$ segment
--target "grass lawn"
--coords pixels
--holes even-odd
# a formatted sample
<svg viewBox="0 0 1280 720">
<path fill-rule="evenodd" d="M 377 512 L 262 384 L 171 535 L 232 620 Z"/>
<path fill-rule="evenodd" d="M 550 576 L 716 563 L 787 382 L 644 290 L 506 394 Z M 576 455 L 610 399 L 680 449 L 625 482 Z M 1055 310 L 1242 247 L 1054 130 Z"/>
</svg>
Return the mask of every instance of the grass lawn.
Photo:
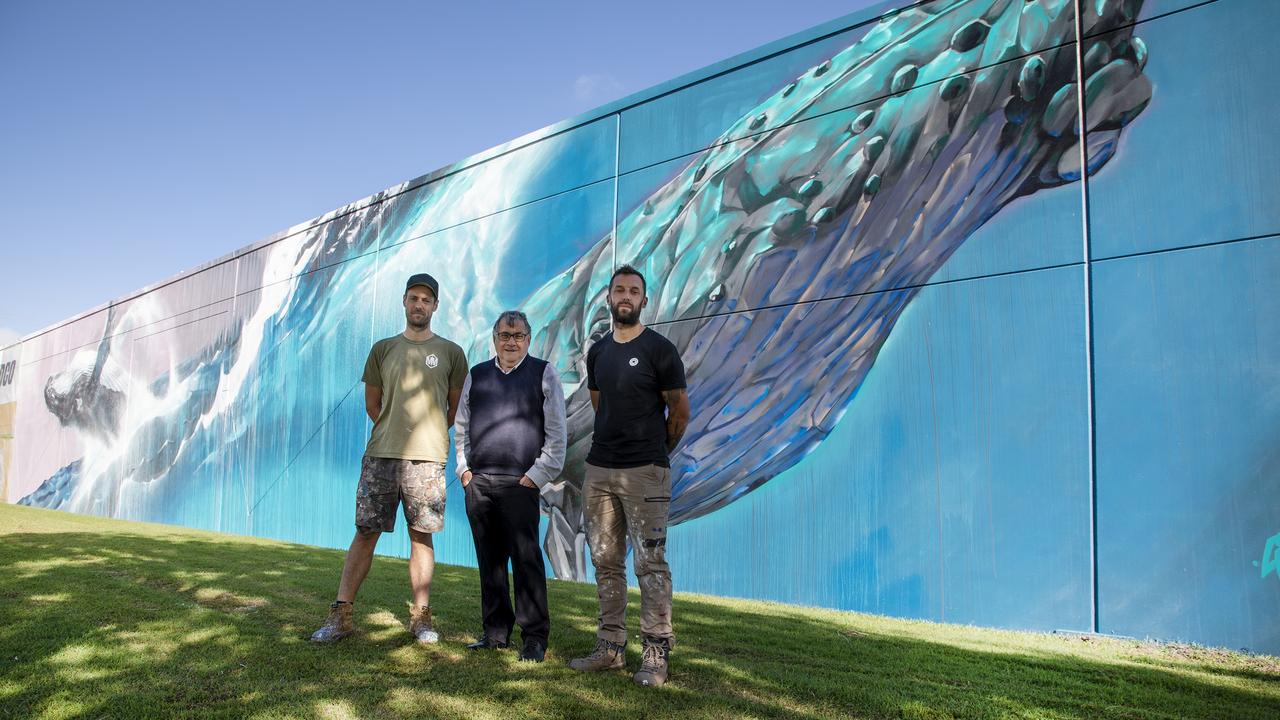
<svg viewBox="0 0 1280 720">
<path fill-rule="evenodd" d="M 42 718 L 247 717 L 396 718 L 400 717 L 681 718 L 797 717 L 952 718 L 1280 718 L 1280 659 L 1192 647 L 990 630 L 678 593 L 674 610 L 678 635 L 670 685 L 659 690 L 634 687 L 628 674 L 579 675 L 566 667 L 567 659 L 593 645 L 596 600 L 590 585 L 551 581 L 550 596 L 553 624 L 547 663 L 519 664 L 513 651 L 470 653 L 463 648 L 478 627 L 478 581 L 473 569 L 439 566 L 432 599 L 443 641 L 435 647 L 419 647 L 406 631 L 407 569 L 403 559 L 377 558 L 355 609 L 361 634 L 333 646 L 314 646 L 305 639 L 326 613 L 340 570 L 342 552 L 165 526 L 108 520 L 0 504 L 0 717 Z M 631 669 L 638 665 L 638 641 L 628 648 Z"/>
</svg>

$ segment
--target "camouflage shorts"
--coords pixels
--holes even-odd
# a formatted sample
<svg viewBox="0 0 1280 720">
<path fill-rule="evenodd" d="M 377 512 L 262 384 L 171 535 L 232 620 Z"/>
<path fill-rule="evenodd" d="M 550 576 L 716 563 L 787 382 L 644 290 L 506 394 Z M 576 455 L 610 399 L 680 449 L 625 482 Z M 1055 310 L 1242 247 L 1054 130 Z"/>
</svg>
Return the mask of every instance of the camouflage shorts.
<svg viewBox="0 0 1280 720">
<path fill-rule="evenodd" d="M 416 461 L 364 456 L 356 499 L 356 526 L 361 532 L 394 531 L 397 505 L 402 501 L 404 516 L 410 528 L 427 533 L 439 532 L 443 529 L 446 496 L 445 463 L 426 461 Z"/>
</svg>

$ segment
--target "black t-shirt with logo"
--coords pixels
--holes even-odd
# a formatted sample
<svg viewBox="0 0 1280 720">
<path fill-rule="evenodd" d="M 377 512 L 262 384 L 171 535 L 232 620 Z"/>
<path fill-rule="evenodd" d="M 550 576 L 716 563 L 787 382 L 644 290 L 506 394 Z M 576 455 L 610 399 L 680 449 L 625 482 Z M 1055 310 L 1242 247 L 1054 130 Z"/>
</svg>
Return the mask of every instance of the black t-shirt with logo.
<svg viewBox="0 0 1280 720">
<path fill-rule="evenodd" d="M 640 335 L 625 343 L 615 342 L 611 333 L 592 345 L 587 354 L 588 389 L 600 392 L 599 405 L 596 412 L 593 438 L 587 461 L 599 467 L 627 468 L 653 464 L 669 468 L 668 452 L 666 446 L 666 421 L 664 391 L 686 387 L 685 370 L 676 348 L 669 340 L 647 327 Z"/>
</svg>

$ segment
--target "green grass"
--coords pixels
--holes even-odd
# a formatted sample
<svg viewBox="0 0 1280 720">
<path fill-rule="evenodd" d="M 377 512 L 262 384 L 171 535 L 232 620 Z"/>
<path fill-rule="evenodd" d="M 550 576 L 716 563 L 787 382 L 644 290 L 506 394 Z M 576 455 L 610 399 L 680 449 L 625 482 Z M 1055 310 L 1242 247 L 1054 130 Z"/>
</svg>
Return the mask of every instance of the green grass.
<svg viewBox="0 0 1280 720">
<path fill-rule="evenodd" d="M 405 561 L 378 557 L 356 605 L 361 634 L 333 646 L 314 646 L 305 639 L 323 618 L 340 570 L 341 552 L 248 538 L 0 505 L 0 717 L 82 718 L 116 717 L 391 718 L 399 717 L 688 718 L 790 717 L 993 718 L 1280 718 L 1280 660 L 1193 647 L 1002 631 L 678 594 L 672 683 L 659 690 L 634 687 L 628 674 L 580 675 L 566 668 L 566 659 L 594 644 L 595 588 L 561 581 L 549 585 L 553 625 L 548 661 L 541 666 L 518 663 L 513 652 L 468 653 L 463 647 L 478 626 L 478 582 L 473 569 L 439 566 L 432 600 L 444 642 L 432 648 L 415 645 L 405 628 L 408 581 Z M 639 663 L 637 642 L 628 651 L 632 669 Z"/>
</svg>

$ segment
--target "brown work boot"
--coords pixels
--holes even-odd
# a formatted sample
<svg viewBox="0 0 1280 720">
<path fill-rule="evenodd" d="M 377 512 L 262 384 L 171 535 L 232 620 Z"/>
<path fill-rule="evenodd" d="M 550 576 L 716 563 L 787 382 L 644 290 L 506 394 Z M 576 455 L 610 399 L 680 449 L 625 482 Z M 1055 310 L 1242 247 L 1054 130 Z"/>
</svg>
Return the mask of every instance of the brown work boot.
<svg viewBox="0 0 1280 720">
<path fill-rule="evenodd" d="M 415 636 L 419 643 L 430 644 L 438 643 L 439 635 L 433 626 L 431 610 L 429 606 L 411 606 L 409 631 Z"/>
<path fill-rule="evenodd" d="M 314 632 L 310 639 L 314 642 L 335 642 L 352 634 L 355 630 L 353 620 L 353 606 L 351 602 L 335 602 L 330 605 L 328 617 L 320 628 Z"/>
<path fill-rule="evenodd" d="M 668 640 L 645 637 L 644 642 L 640 669 L 633 675 L 633 679 L 636 684 L 644 686 L 661 686 L 667 681 L 668 674 L 670 646 Z"/>
<path fill-rule="evenodd" d="M 599 638 L 593 652 L 583 657 L 570 660 L 569 667 L 574 670 L 590 672 L 624 668 L 625 664 L 625 643 L 615 643 Z"/>
</svg>

